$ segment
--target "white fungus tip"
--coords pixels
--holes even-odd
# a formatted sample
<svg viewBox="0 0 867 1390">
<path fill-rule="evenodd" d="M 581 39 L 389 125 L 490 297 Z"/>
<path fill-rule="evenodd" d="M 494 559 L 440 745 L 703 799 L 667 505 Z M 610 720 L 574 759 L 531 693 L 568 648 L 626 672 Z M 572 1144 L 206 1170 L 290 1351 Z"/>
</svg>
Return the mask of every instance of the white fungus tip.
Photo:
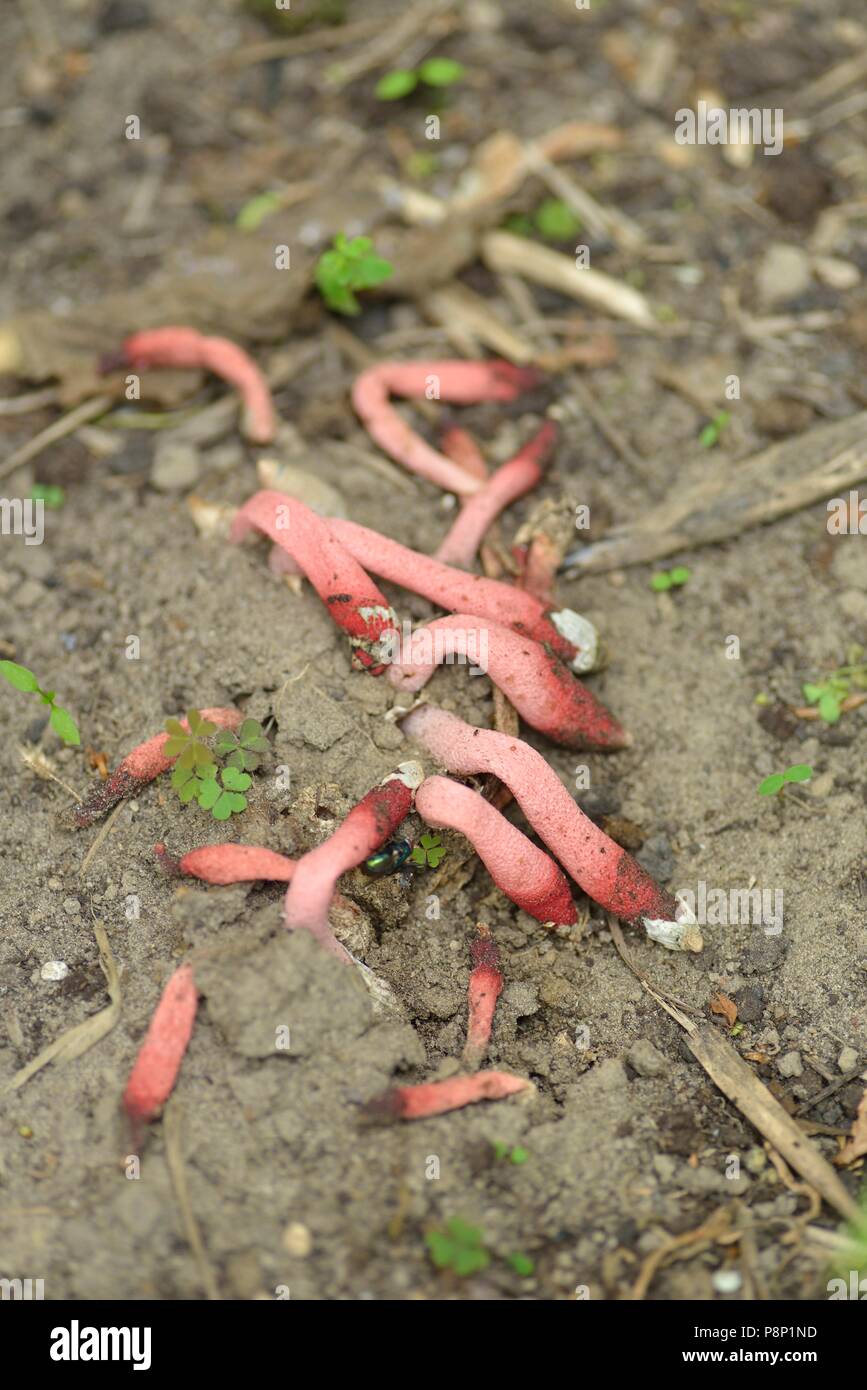
<svg viewBox="0 0 867 1390">
<path fill-rule="evenodd" d="M 395 780 L 401 781 L 410 791 L 415 791 L 421 784 L 425 775 L 421 763 L 415 760 L 409 760 L 399 764 L 397 769 L 383 780 L 383 784 Z"/>
<path fill-rule="evenodd" d="M 599 636 L 596 628 L 590 621 L 573 610 L 567 608 L 549 614 L 551 621 L 561 636 L 574 645 L 579 650 L 572 662 L 572 669 L 578 672 L 591 671 L 595 666 L 599 653 Z"/>
</svg>

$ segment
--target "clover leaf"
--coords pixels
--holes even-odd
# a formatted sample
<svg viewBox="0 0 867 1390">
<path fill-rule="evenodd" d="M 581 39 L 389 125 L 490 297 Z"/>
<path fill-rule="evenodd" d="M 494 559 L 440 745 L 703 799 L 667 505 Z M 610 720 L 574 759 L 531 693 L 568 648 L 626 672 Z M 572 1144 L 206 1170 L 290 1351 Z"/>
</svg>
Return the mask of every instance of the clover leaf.
<svg viewBox="0 0 867 1390">
<path fill-rule="evenodd" d="M 441 843 L 438 835 L 433 835 L 425 832 L 421 837 L 418 843 L 410 856 L 410 862 L 423 867 L 437 868 L 447 849 Z"/>
<path fill-rule="evenodd" d="M 214 743 L 215 752 L 221 757 L 226 759 L 227 765 L 243 771 L 252 771 L 259 767 L 262 760 L 262 755 L 268 751 L 269 745 L 263 734 L 262 727 L 255 719 L 247 719 L 242 723 L 236 735 L 232 730 L 221 730 Z"/>
</svg>

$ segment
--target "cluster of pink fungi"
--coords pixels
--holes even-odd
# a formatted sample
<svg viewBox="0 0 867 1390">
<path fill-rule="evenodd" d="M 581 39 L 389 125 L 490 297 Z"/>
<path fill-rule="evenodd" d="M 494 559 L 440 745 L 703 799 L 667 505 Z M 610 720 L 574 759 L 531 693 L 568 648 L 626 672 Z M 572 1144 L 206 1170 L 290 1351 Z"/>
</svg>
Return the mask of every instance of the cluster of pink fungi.
<svg viewBox="0 0 867 1390">
<path fill-rule="evenodd" d="M 433 380 L 439 399 L 452 403 L 509 402 L 538 381 L 538 373 L 502 362 L 438 361 L 380 365 L 361 373 L 352 391 L 353 405 L 373 440 L 394 460 L 458 497 L 460 511 L 433 558 L 350 521 L 320 515 L 285 493 L 265 489 L 254 494 L 235 515 L 232 540 L 259 531 L 272 540 L 271 568 L 304 574 L 350 643 L 354 667 L 389 679 L 398 690 L 418 692 L 432 676 L 436 661 L 394 660 L 397 616 L 369 573 L 423 596 L 450 615 L 426 624 L 438 660 L 453 654 L 472 660 L 483 644 L 486 674 L 529 726 L 569 749 L 615 750 L 631 743 L 629 735 L 574 674 L 593 667 L 596 636 L 591 624 L 569 609 L 554 610 L 550 600 L 556 562 L 544 541 L 514 551 L 524 567 L 516 585 L 481 576 L 470 570 L 490 526 L 504 509 L 538 485 L 557 436 L 551 420 L 491 477 L 473 440 L 461 430 L 449 430 L 440 453 L 412 430 L 392 405 L 391 397 L 424 398 Z M 311 932 L 324 949 L 347 963 L 353 959 L 334 934 L 329 921 L 339 879 L 391 839 L 412 809 L 432 828 L 457 830 L 470 841 L 497 886 L 525 911 L 556 929 L 577 921 L 569 878 L 602 907 L 675 950 L 696 943 L 679 906 L 628 853 L 585 816 L 553 770 L 535 749 L 511 734 L 475 727 L 428 703 L 417 702 L 401 721 L 402 732 L 451 776 L 425 776 L 418 761 L 406 761 L 361 799 L 331 837 L 296 861 L 266 848 L 228 844 L 208 845 L 171 862 L 174 869 L 215 885 L 259 880 L 286 882 L 285 926 Z M 500 1098 L 530 1087 L 529 1081 L 503 1072 L 476 1070 L 484 1057 L 502 981 L 495 944 L 483 928 L 473 950 L 465 1065 L 471 1074 L 388 1092 L 373 1108 L 404 1118 L 422 1118 L 479 1100 Z M 206 368 L 232 383 L 242 395 L 245 433 L 258 444 L 272 440 L 278 422 L 267 384 L 255 363 L 234 344 L 183 327 L 136 333 L 106 365 L 141 369 L 165 366 Z M 192 965 L 186 961 L 169 978 L 124 1092 L 124 1107 L 136 1131 L 158 1114 L 174 1085 L 194 1024 L 198 997 Z M 131 751 L 75 812 L 82 827 L 173 765 L 163 750 L 168 734 L 157 734 Z M 453 777 L 492 776 L 506 786 L 548 853 L 537 846 L 478 791 Z M 201 712 L 220 727 L 235 728 L 243 717 L 238 710 L 217 708 Z"/>
</svg>

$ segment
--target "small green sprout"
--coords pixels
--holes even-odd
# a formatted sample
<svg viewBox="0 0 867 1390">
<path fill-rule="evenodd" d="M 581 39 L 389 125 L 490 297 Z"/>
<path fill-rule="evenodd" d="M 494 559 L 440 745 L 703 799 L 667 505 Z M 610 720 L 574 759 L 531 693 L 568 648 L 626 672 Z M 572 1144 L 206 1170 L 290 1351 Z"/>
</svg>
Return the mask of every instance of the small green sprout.
<svg viewBox="0 0 867 1390">
<path fill-rule="evenodd" d="M 384 74 L 376 84 L 375 95 L 379 100 L 390 101 L 399 100 L 413 92 L 420 82 L 426 85 L 437 88 L 445 88 L 455 84 L 463 78 L 465 70 L 461 63 L 445 58 L 431 58 L 422 63 L 417 69 L 397 69 Z"/>
<path fill-rule="evenodd" d="M 170 781 L 183 804 L 194 801 L 218 820 L 225 820 L 247 809 L 247 799 L 244 795 L 252 783 L 248 773 L 259 766 L 268 747 L 261 725 L 254 719 L 244 720 L 236 734 L 227 730 L 217 731 L 216 724 L 203 719 L 199 711 L 192 709 L 187 712 L 188 732 L 176 718 L 168 720 L 165 727 L 169 735 L 164 748 L 166 756 L 176 758 Z M 213 748 L 206 742 L 216 734 Z M 217 758 L 226 763 L 218 768 Z"/>
<path fill-rule="evenodd" d="M 493 1146 L 495 1157 L 500 1160 L 507 1159 L 513 1164 L 517 1166 L 521 1166 L 528 1161 L 529 1155 L 528 1151 L 524 1148 L 520 1146 L 511 1147 L 502 1141 L 493 1141 Z"/>
<path fill-rule="evenodd" d="M 237 734 L 230 730 L 221 730 L 215 739 L 214 750 L 221 757 L 225 758 L 227 765 L 245 772 L 253 771 L 259 767 L 262 755 L 267 752 L 269 747 L 267 739 L 263 735 L 262 727 L 255 719 L 247 719 L 242 724 Z"/>
<path fill-rule="evenodd" d="M 441 860 L 446 853 L 446 849 L 441 843 L 438 835 L 426 833 L 421 836 L 410 857 L 410 862 L 422 867 L 437 868 Z"/>
<path fill-rule="evenodd" d="M 42 501 L 49 510 L 59 510 L 65 503 L 65 492 L 62 486 L 36 483 L 32 487 L 30 496 L 33 501 Z"/>
<path fill-rule="evenodd" d="M 176 770 L 194 771 L 198 768 L 204 776 L 206 769 L 216 766 L 212 749 L 203 741 L 216 733 L 217 725 L 210 721 L 205 720 L 197 710 L 189 709 L 186 715 L 188 730 L 176 719 L 166 720 L 165 728 L 169 736 L 164 746 L 165 757 L 178 759 L 175 765 Z"/>
<path fill-rule="evenodd" d="M 537 233 L 547 240 L 558 242 L 569 241 L 581 231 L 582 224 L 567 203 L 561 200 L 550 198 L 543 201 L 532 214 L 521 212 L 510 212 L 503 221 L 503 228 L 513 235 L 530 238 Z"/>
<path fill-rule="evenodd" d="M 361 307 L 355 292 L 374 287 L 390 277 L 394 268 L 390 262 L 376 255 L 371 238 L 360 236 L 349 240 L 342 232 L 334 237 L 333 247 L 322 254 L 315 269 L 315 281 L 328 307 L 340 313 L 354 315 L 360 313 Z"/>
<path fill-rule="evenodd" d="M 808 781 L 813 776 L 813 769 L 807 765 L 792 765 L 784 773 L 774 774 L 764 779 L 759 786 L 758 791 L 760 795 L 769 796 L 780 793 L 788 783 L 799 783 Z"/>
<path fill-rule="evenodd" d="M 51 728 L 66 743 L 72 745 L 80 745 L 80 735 L 76 724 L 69 712 L 55 704 L 55 692 L 42 689 L 32 671 L 25 667 L 11 661 L 3 660 L 0 664 L 0 674 L 17 690 L 29 693 L 38 693 L 42 703 L 49 705 L 51 711 L 49 720 Z"/>
<path fill-rule="evenodd" d="M 582 224 L 567 203 L 558 199 L 549 198 L 543 201 L 533 215 L 537 229 L 545 239 L 556 242 L 568 241 L 580 232 Z"/>
<path fill-rule="evenodd" d="M 285 195 L 273 190 L 255 196 L 246 202 L 240 209 L 236 217 L 235 224 L 238 230 L 245 232 L 254 232 L 270 216 L 282 207 Z"/>
<path fill-rule="evenodd" d="M 827 724 L 837 723 L 843 712 L 843 702 L 856 690 L 867 690 L 867 663 L 863 660 L 866 650 L 859 644 L 851 644 L 847 652 L 848 664 L 835 669 L 823 679 L 814 683 L 805 683 L 802 687 L 803 693 L 809 704 L 816 704 L 820 719 Z"/>
<path fill-rule="evenodd" d="M 450 1269 L 460 1277 L 467 1277 L 488 1267 L 491 1261 L 490 1253 L 484 1248 L 481 1230 L 456 1217 L 448 1220 L 444 1229 L 431 1230 L 425 1238 L 431 1260 L 438 1269 Z"/>
<path fill-rule="evenodd" d="M 463 65 L 454 60 L 441 57 L 435 57 L 427 60 L 420 65 L 418 72 L 421 81 L 427 85 L 440 88 L 444 88 L 455 84 L 463 79 L 465 72 Z"/>
<path fill-rule="evenodd" d="M 522 1277 L 531 1277 L 535 1271 L 535 1262 L 528 1256 L 520 1252 L 513 1252 L 507 1258 L 507 1262 L 518 1275 Z"/>
<path fill-rule="evenodd" d="M 722 434 L 731 421 L 731 413 L 724 410 L 717 413 L 701 431 L 699 437 L 699 443 L 702 448 L 709 449 L 718 444 Z"/>
<path fill-rule="evenodd" d="M 209 811 L 216 820 L 227 820 L 234 814 L 239 814 L 247 808 L 247 800 L 243 793 L 250 788 L 252 780 L 248 774 L 235 767 L 227 766 L 219 774 L 220 781 L 217 780 L 216 768 L 213 776 L 203 781 L 197 795 L 198 804 L 205 810 Z"/>
<path fill-rule="evenodd" d="M 376 83 L 375 94 L 378 99 L 386 101 L 398 100 L 412 93 L 418 84 L 418 74 L 415 70 L 405 69 L 397 69 L 387 73 Z"/>
<path fill-rule="evenodd" d="M 668 571 L 662 571 L 655 574 L 650 578 L 650 588 L 656 592 L 663 592 L 686 584 L 691 576 L 690 570 L 683 566 L 677 566 Z"/>
</svg>

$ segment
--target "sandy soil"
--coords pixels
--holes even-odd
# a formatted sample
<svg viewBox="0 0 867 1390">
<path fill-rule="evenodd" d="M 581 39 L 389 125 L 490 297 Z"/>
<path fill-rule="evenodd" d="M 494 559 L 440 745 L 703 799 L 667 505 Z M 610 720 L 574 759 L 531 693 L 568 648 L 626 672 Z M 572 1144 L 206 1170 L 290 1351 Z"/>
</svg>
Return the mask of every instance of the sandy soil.
<svg viewBox="0 0 867 1390">
<path fill-rule="evenodd" d="M 754 1235 L 748 1253 L 712 1245 L 656 1274 L 651 1298 L 824 1297 L 824 1263 L 792 1235 L 809 1205 L 782 1183 L 755 1133 L 691 1058 L 678 1030 L 618 958 L 600 910 L 581 896 L 582 927 L 555 935 L 509 903 L 475 860 L 457 880 L 343 880 L 371 920 L 364 960 L 391 989 L 385 1005 L 307 939 L 282 932 L 278 886 L 210 888 L 165 877 L 151 850 L 161 840 L 174 855 L 222 836 L 296 855 L 322 841 L 360 796 L 415 750 L 386 718 L 391 688 L 350 669 L 347 645 L 308 586 L 296 593 L 267 571 L 264 549 L 233 547 L 195 531 L 181 490 L 156 491 L 149 470 L 167 434 L 125 430 L 107 458 L 104 435 L 69 437 L 3 482 L 7 496 L 26 496 L 34 480 L 65 487 L 65 506 L 47 513 L 44 545 L 0 538 L 0 654 L 26 664 L 55 688 L 82 728 L 82 748 L 64 749 L 29 700 L 3 685 L 0 995 L 0 1086 L 52 1040 L 108 1003 L 92 925 L 101 920 L 122 975 L 119 1023 L 79 1060 L 47 1068 L 0 1102 L 0 1275 L 45 1277 L 47 1298 L 195 1299 L 212 1280 L 222 1298 L 483 1299 L 624 1298 L 651 1251 L 737 1199 Z M 791 1111 L 839 1078 L 842 1050 L 867 1058 L 865 704 L 834 725 L 791 717 L 803 684 L 844 663 L 851 643 L 867 643 L 867 550 L 863 536 L 829 538 L 824 503 L 732 542 L 676 556 L 692 577 L 675 595 L 652 592 L 648 565 L 560 584 L 560 598 L 600 625 L 610 660 L 590 684 L 634 735 L 633 747 L 614 756 L 570 754 L 525 731 L 590 815 L 632 821 L 642 864 L 673 889 L 767 889 L 784 897 L 783 931 L 737 922 L 707 925 L 701 955 L 671 954 L 632 934 L 629 949 L 655 983 L 705 1013 L 720 990 L 739 1006 L 736 1045 Z M 370 72 L 335 96 L 317 86 L 328 52 L 204 78 L 217 58 L 268 35 L 231 0 L 100 4 L 66 0 L 54 20 L 66 65 L 60 80 L 11 5 L 0 22 L 0 42 L 20 59 L 0 80 L 4 143 L 2 314 L 73 305 L 140 283 L 170 249 L 227 220 L 273 177 L 303 180 L 339 146 L 341 122 L 359 131 L 368 155 L 394 176 L 393 127 L 418 143 L 418 109 L 377 104 Z M 864 117 L 855 113 L 778 159 L 735 171 L 714 149 L 683 170 L 635 148 L 574 167 L 589 190 L 683 254 L 639 262 L 603 243 L 593 264 L 623 278 L 638 266 L 643 290 L 688 329 L 660 339 L 615 326 L 619 360 L 583 378 L 641 458 L 637 470 L 602 437 L 561 381 L 515 407 L 460 412 L 493 459 L 506 459 L 551 401 L 561 408 L 563 437 L 540 497 L 589 503 L 599 535 L 708 469 L 726 469 L 769 441 L 860 408 L 866 298 L 861 283 L 835 290 L 812 269 L 800 291 L 762 302 L 756 280 L 774 243 L 802 248 L 824 209 L 865 197 Z M 579 49 L 570 5 L 469 5 L 470 19 L 437 47 L 467 65 L 432 190 L 445 192 L 473 145 L 501 126 L 527 138 L 575 116 L 671 131 L 671 113 L 702 82 L 733 100 L 785 104 L 867 40 L 858 5 L 697 6 L 681 26 L 640 5 L 610 2 L 586 19 Z M 95 776 L 86 749 L 117 759 L 184 708 L 232 703 L 273 726 L 273 763 L 291 776 L 256 775 L 247 813 L 224 828 L 156 782 L 122 807 L 88 862 L 98 830 L 72 831 L 67 790 L 34 774 L 19 751 L 39 752 L 77 793 Z M 309 359 L 276 398 L 288 432 L 277 450 L 335 487 L 349 516 L 430 554 L 452 515 L 434 487 L 375 468 L 347 397 L 356 366 L 340 352 L 314 299 L 300 314 L 292 342 L 309 341 Z M 175 1097 L 182 1165 L 209 1272 L 192 1255 L 159 1123 L 151 1131 L 138 1181 L 126 1180 L 119 1096 L 164 981 L 192 949 L 203 1000 Z M 493 929 L 505 978 L 488 1063 L 532 1078 L 536 1095 L 400 1127 L 370 1123 L 362 1106 L 391 1083 L 452 1075 L 463 1044 L 470 945 L 477 920 Z M 139 232 L 117 233 L 143 171 L 116 126 L 132 110 L 164 138 L 168 164 L 151 219 Z M 198 451 L 198 494 L 237 506 L 255 487 L 255 458 L 233 427 Z M 454 352 L 409 301 L 376 302 L 353 327 L 370 348 L 403 331 L 408 356 Z M 481 1227 L 492 1265 L 466 1281 L 433 1269 L 424 1233 L 455 1216 Z M 703 381 L 737 371 L 744 390 L 718 448 L 700 448 L 703 412 L 656 377 L 663 367 L 701 397 Z M 491 685 L 452 668 L 435 676 L 428 697 L 479 726 L 492 724 Z M 807 1112 L 818 1149 L 832 1158 L 864 1092 L 856 1077 Z M 748 339 L 722 307 L 733 286 L 753 313 L 829 314 L 828 326 Z M 670 84 L 643 104 L 634 86 L 643 46 L 665 38 L 675 46 Z M 784 800 L 757 795 L 761 778 L 797 762 L 814 768 L 811 784 Z M 56 417 L 50 409 L 0 420 L 6 453 Z M 865 227 L 852 220 L 828 254 L 867 272 Z M 510 313 L 498 280 L 475 265 L 464 279 Z M 576 315 L 575 303 L 537 289 L 540 315 Z M 400 615 L 421 618 L 434 610 L 390 588 Z M 741 1272 L 741 1290 L 724 1296 L 712 1280 L 721 1269 Z M 528 1150 L 520 1166 L 495 1157 L 496 1141 Z M 506 537 L 531 513 L 533 498 L 505 517 Z M 60 983 L 40 977 L 48 960 L 69 965 Z M 515 1251 L 535 1261 L 529 1278 L 509 1267 Z M 404 7 L 377 3 L 363 12 L 391 18 Z M 290 1049 L 274 1049 L 279 1025 L 291 1029 Z M 129 636 L 140 637 L 140 660 L 125 658 Z"/>
</svg>

